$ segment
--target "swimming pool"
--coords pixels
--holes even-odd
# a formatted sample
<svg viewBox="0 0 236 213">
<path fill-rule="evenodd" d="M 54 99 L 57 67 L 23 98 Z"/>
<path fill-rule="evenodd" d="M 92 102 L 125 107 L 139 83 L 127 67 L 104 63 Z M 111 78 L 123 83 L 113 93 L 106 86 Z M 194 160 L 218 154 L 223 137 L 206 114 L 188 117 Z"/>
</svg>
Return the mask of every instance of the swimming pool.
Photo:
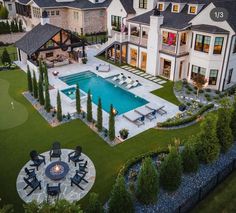
<svg viewBox="0 0 236 213">
<path fill-rule="evenodd" d="M 122 114 L 136 108 L 144 105 L 149 102 L 144 99 L 139 97 L 117 86 L 103 78 L 90 71 L 85 71 L 85 72 L 59 77 L 59 78 L 69 86 L 79 84 L 80 89 L 87 93 L 91 89 L 92 99 L 93 103 L 98 104 L 98 98 L 100 97 L 102 101 L 102 106 L 105 111 L 108 112 L 110 111 L 110 107 L 111 103 L 118 112 L 118 114 Z M 71 99 L 75 98 L 74 96 L 70 96 Z"/>
</svg>

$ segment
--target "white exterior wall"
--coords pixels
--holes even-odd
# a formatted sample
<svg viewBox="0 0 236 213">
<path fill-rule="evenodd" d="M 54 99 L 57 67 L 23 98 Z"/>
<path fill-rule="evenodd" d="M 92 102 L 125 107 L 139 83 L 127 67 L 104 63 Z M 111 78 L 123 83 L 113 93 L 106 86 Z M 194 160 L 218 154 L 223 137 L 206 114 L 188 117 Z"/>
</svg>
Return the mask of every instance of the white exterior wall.
<svg viewBox="0 0 236 213">
<path fill-rule="evenodd" d="M 153 9 L 155 5 L 156 6 L 157 4 L 157 0 L 147 0 L 147 9 L 139 8 L 139 0 L 134 0 L 133 6 L 136 12 L 136 15 L 139 15 L 147 12 Z"/>
<path fill-rule="evenodd" d="M 216 26 L 226 30 L 229 31 L 229 38 L 227 47 L 224 46 L 224 48 L 226 48 L 222 54 L 222 56 L 225 55 L 224 59 L 224 63 L 222 59 L 221 62 L 218 62 L 217 59 L 215 60 L 211 57 L 209 62 L 209 57 L 202 57 L 202 59 L 200 60 L 195 59 L 195 61 L 192 57 L 192 55 L 190 56 L 190 60 L 194 61 L 200 65 L 205 66 L 209 69 L 209 65 L 210 66 L 214 69 L 213 67 L 215 66 L 219 68 L 220 66 L 219 72 L 218 77 L 222 75 L 222 77 L 221 82 L 217 82 L 219 87 L 216 89 L 222 90 L 223 88 L 224 79 L 225 73 L 227 77 L 227 71 L 228 73 L 229 69 L 227 69 L 228 65 L 228 60 L 230 51 L 230 47 L 231 39 L 232 37 L 235 33 L 228 23 L 226 21 L 222 22 L 214 22 L 210 17 L 210 11 L 215 8 L 214 4 L 212 3 L 209 5 L 192 20 L 191 23 L 194 25 L 204 24 Z M 227 85 L 225 85 L 225 88 L 227 88 Z M 213 63 L 217 63 L 215 64 L 213 66 Z"/>
<path fill-rule="evenodd" d="M 112 26 L 111 23 L 111 17 L 112 15 L 119 16 L 123 19 L 124 19 L 124 24 L 126 24 L 126 20 L 127 14 L 123 6 L 120 1 L 121 0 L 113 0 L 107 9 L 107 22 L 108 34 L 111 35 Z"/>
</svg>

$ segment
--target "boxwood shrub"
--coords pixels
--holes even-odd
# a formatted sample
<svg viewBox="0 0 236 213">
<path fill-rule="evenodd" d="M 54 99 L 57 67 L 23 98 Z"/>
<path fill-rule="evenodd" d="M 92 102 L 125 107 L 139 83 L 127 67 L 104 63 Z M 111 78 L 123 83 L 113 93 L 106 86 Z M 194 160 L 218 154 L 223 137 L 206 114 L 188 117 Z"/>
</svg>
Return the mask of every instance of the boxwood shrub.
<svg viewBox="0 0 236 213">
<path fill-rule="evenodd" d="M 191 122 L 195 120 L 201 115 L 205 112 L 214 107 L 214 104 L 211 104 L 204 106 L 195 114 L 187 118 L 174 121 L 167 121 L 162 123 L 158 123 L 157 126 L 160 127 L 173 127 L 183 125 Z"/>
</svg>

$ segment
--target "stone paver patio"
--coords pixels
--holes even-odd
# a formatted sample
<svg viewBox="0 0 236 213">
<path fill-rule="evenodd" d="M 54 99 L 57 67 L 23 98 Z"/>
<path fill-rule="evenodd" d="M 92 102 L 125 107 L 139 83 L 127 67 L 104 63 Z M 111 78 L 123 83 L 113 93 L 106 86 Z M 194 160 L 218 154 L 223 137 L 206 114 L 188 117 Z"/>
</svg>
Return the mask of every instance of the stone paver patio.
<svg viewBox="0 0 236 213">
<path fill-rule="evenodd" d="M 79 189 L 75 184 L 71 188 L 71 183 L 70 178 L 74 176 L 76 172 L 79 168 L 79 165 L 75 166 L 73 162 L 68 163 L 68 159 L 68 154 L 74 150 L 67 149 L 62 149 L 61 161 L 67 162 L 69 167 L 69 171 L 65 178 L 59 181 L 53 181 L 45 175 L 45 170 L 49 164 L 59 160 L 54 157 L 50 163 L 49 157 L 49 151 L 42 153 L 45 157 L 46 165 L 42 164 L 39 168 L 38 171 L 35 169 L 38 180 L 42 182 L 41 183 L 42 189 L 36 189 L 30 196 L 26 196 L 31 190 L 29 186 L 25 191 L 24 188 L 26 185 L 24 181 L 23 177 L 27 177 L 24 170 L 24 167 L 31 168 L 32 161 L 27 162 L 23 167 L 20 172 L 17 178 L 16 185 L 17 190 L 20 197 L 23 201 L 27 203 L 31 202 L 35 199 L 39 204 L 47 200 L 47 196 L 46 187 L 48 183 L 51 186 L 61 183 L 61 192 L 58 199 L 65 199 L 70 202 L 77 201 L 83 198 L 91 189 L 95 181 L 96 176 L 96 172 L 95 167 L 93 163 L 88 156 L 82 153 L 80 158 L 85 160 L 81 163 L 88 161 L 87 168 L 88 172 L 85 177 L 88 183 L 82 181 L 80 185 L 84 190 Z"/>
</svg>

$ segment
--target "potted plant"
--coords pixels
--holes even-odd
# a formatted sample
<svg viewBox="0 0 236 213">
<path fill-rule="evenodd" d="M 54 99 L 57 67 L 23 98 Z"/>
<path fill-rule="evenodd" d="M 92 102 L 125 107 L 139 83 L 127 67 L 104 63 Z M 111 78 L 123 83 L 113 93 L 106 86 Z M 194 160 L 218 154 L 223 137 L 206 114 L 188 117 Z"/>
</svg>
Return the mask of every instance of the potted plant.
<svg viewBox="0 0 236 213">
<path fill-rule="evenodd" d="M 120 135 L 120 136 L 123 140 L 128 138 L 129 132 L 129 130 L 124 128 L 119 131 Z"/>
<path fill-rule="evenodd" d="M 186 110 L 186 106 L 184 104 L 180 104 L 182 105 L 179 105 L 179 110 L 182 112 Z"/>
<path fill-rule="evenodd" d="M 82 63 L 85 64 L 87 63 L 88 59 L 86 58 L 82 58 Z"/>
</svg>

